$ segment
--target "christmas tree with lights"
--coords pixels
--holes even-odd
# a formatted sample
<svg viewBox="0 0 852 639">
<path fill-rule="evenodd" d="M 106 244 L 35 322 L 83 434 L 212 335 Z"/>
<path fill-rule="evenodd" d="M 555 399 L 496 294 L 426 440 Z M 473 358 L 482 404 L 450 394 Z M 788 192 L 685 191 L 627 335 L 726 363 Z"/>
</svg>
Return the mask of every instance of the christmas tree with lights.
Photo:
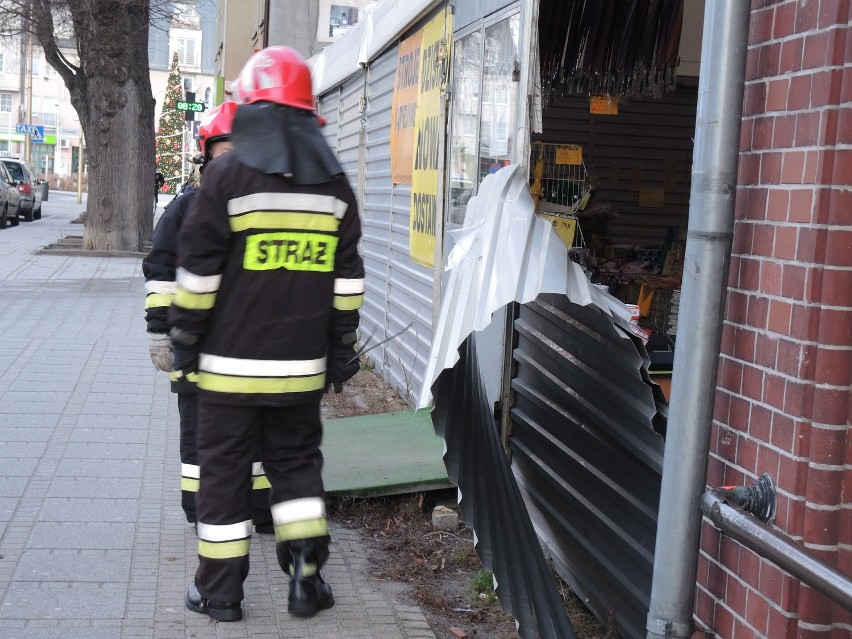
<svg viewBox="0 0 852 639">
<path fill-rule="evenodd" d="M 185 115 L 183 111 L 178 110 L 177 103 L 183 100 L 184 96 L 180 72 L 178 66 L 178 57 L 176 52 L 173 57 L 168 77 L 167 86 L 155 140 L 157 170 L 165 177 L 165 183 L 161 192 L 174 194 L 178 192 L 182 185 L 183 141 L 184 137 Z"/>
</svg>

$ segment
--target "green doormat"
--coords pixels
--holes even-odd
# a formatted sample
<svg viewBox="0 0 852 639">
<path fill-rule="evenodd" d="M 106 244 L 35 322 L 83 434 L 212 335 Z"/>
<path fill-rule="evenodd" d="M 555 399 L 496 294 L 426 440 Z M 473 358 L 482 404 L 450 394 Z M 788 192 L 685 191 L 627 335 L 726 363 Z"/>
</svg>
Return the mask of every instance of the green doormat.
<svg viewBox="0 0 852 639">
<path fill-rule="evenodd" d="M 431 420 L 431 411 L 408 411 L 324 420 L 324 437 L 322 447 L 325 460 L 323 474 L 326 492 L 334 494 L 365 496 L 398 494 L 451 487 L 442 458 L 445 441 L 435 434 Z"/>
</svg>

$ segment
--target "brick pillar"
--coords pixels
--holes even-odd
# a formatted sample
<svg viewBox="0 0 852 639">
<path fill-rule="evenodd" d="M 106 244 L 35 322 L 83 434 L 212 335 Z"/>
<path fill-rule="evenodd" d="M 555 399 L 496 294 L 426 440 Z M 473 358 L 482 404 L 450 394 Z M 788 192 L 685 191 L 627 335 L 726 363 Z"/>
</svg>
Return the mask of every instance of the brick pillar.
<svg viewBox="0 0 852 639">
<path fill-rule="evenodd" d="M 777 529 L 847 575 L 852 573 L 852 438 L 849 433 L 852 386 L 852 83 L 852 37 L 849 0 L 752 0 L 735 231 L 711 443 L 708 486 L 748 484 L 767 471 L 778 487 Z M 731 539 L 722 536 L 705 520 L 702 536 L 696 605 L 697 617 L 723 639 L 848 638 L 852 630 L 852 615 Z"/>
</svg>

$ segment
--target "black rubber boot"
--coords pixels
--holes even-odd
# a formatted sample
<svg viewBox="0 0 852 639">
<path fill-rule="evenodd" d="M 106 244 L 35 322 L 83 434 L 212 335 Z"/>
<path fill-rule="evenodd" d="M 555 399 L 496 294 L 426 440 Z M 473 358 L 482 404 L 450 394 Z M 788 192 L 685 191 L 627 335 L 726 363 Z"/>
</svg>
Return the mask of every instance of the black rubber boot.
<svg viewBox="0 0 852 639">
<path fill-rule="evenodd" d="M 192 611 L 207 615 L 214 620 L 224 622 L 230 622 L 242 620 L 242 612 L 240 602 L 227 603 L 214 601 L 203 598 L 199 592 L 194 582 L 189 585 L 186 597 L 186 607 Z"/>
<path fill-rule="evenodd" d="M 289 568 L 290 580 L 288 606 L 288 613 L 298 617 L 312 617 L 320 610 L 331 608 L 334 604 L 334 600 L 331 587 L 322 579 L 319 570 L 328 554 L 325 547 L 326 539 L 322 538 L 313 538 L 286 542 L 290 557 Z"/>
</svg>

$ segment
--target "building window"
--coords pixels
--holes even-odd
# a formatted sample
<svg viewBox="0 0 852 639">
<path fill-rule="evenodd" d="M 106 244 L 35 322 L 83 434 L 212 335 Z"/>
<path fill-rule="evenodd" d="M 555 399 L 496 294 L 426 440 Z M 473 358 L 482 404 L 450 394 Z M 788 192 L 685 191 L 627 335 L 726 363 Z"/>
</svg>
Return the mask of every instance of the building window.
<svg viewBox="0 0 852 639">
<path fill-rule="evenodd" d="M 482 21 L 482 26 L 455 41 L 453 51 L 453 99 L 451 115 L 449 160 L 447 221 L 448 227 L 463 224 L 467 202 L 476 192 L 479 184 L 486 176 L 515 161 L 515 123 L 517 114 L 518 84 L 514 78 L 519 59 L 520 17 L 517 12 Z"/>
<path fill-rule="evenodd" d="M 509 102 L 509 93 L 507 85 L 502 85 L 495 87 L 494 94 L 494 105 L 507 105 Z"/>
<path fill-rule="evenodd" d="M 465 36 L 454 43 L 452 63 L 453 67 L 454 101 L 451 122 L 450 157 L 448 220 L 450 224 L 459 224 L 463 222 L 467 204 L 475 191 L 477 148 L 476 142 L 480 111 L 479 91 L 481 78 L 482 32 L 478 30 Z"/>
<path fill-rule="evenodd" d="M 5 69 L 6 57 L 5 53 L 1 52 L 0 53 L 0 73 L 5 73 Z"/>
<path fill-rule="evenodd" d="M 508 140 L 508 122 L 496 122 L 495 125 L 495 136 L 498 141 L 503 142 Z"/>
<path fill-rule="evenodd" d="M 195 67 L 199 66 L 199 48 L 197 40 L 189 38 L 177 38 L 177 49 L 179 65 L 190 67 Z"/>
<path fill-rule="evenodd" d="M 0 93 L 0 112 L 9 113 L 12 111 L 12 95 L 9 93 Z"/>
<path fill-rule="evenodd" d="M 476 131 L 477 119 L 475 115 L 471 114 L 467 114 L 463 119 L 463 130 L 462 132 L 464 136 L 476 136 Z"/>
<path fill-rule="evenodd" d="M 34 56 L 32 59 L 32 76 L 41 76 L 41 58 Z"/>
<path fill-rule="evenodd" d="M 197 2 L 175 2 L 172 17 L 172 26 L 176 28 L 180 28 L 198 30 L 200 29 L 200 15 L 197 6 Z"/>
<path fill-rule="evenodd" d="M 517 87 L 513 77 L 519 56 L 520 17 L 517 13 L 486 28 L 485 33 L 482 72 L 483 96 L 487 95 L 492 98 L 488 110 L 484 109 L 482 114 L 483 124 L 480 130 L 480 150 L 478 162 L 478 183 L 489 173 L 495 172 L 513 160 L 514 132 L 509 129 L 508 123 L 514 123 L 516 115 Z M 488 126 L 483 125 L 488 120 Z"/>
</svg>

